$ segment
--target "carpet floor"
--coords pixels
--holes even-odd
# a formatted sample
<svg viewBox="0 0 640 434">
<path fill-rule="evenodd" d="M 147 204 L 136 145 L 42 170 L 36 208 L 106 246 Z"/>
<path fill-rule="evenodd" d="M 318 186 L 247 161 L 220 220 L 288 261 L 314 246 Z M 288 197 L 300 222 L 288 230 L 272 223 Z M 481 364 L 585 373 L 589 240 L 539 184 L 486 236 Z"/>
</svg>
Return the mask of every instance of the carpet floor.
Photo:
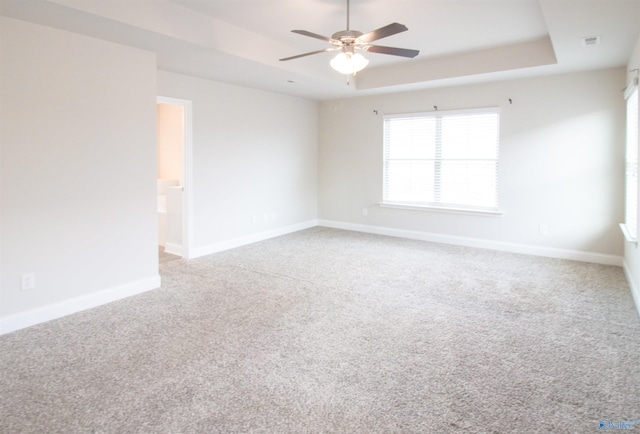
<svg viewBox="0 0 640 434">
<path fill-rule="evenodd" d="M 318 227 L 205 257 L 161 263 L 162 288 L 0 337 L 0 433 L 475 433 L 598 432 L 601 423 L 638 422 L 632 428 L 640 431 L 640 321 L 621 268 L 394 238 Z"/>
</svg>

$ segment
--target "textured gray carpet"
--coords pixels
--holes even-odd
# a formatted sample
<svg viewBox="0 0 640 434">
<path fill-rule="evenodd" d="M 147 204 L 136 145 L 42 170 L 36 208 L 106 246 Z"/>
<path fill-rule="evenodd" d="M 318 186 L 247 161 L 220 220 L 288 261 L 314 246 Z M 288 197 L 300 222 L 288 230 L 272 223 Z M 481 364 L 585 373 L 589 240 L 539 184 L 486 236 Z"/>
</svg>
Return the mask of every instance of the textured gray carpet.
<svg viewBox="0 0 640 434">
<path fill-rule="evenodd" d="M 245 433 L 312 433 L 597 432 L 600 420 L 640 420 L 640 322 L 621 268 L 435 244 L 321 228 L 315 228 L 191 261 L 177 260 L 162 265 L 163 288 L 141 295 L 0 337 L 0 432 L 111 433 Z"/>
</svg>

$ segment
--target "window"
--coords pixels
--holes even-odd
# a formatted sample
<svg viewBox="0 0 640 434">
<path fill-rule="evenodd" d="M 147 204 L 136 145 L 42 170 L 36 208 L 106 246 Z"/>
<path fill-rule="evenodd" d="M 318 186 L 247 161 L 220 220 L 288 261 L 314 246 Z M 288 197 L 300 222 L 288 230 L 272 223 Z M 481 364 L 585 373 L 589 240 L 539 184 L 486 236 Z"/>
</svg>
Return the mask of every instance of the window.
<svg viewBox="0 0 640 434">
<path fill-rule="evenodd" d="M 638 115 L 638 90 L 637 86 L 632 86 L 624 93 L 627 100 L 627 129 L 626 140 L 625 189 L 625 222 L 622 228 L 625 236 L 629 241 L 633 241 L 637 240 L 638 220 Z"/>
<path fill-rule="evenodd" d="M 497 108 L 395 115 L 384 116 L 384 145 L 383 204 L 413 206 L 463 209 L 481 211 L 498 211 L 498 174 L 499 128 L 500 114 Z"/>
</svg>

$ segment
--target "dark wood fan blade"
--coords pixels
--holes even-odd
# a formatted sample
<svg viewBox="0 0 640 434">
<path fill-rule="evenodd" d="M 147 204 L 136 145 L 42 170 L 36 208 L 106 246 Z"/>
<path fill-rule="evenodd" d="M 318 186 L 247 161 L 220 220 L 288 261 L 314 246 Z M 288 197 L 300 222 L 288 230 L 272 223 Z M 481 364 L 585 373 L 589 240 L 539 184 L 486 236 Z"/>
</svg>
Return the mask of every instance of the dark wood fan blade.
<svg viewBox="0 0 640 434">
<path fill-rule="evenodd" d="M 419 50 L 407 49 L 391 47 L 382 46 L 374 45 L 370 45 L 363 48 L 364 50 L 375 53 L 386 54 L 405 57 L 409 58 L 413 58 L 419 54 Z"/>
<path fill-rule="evenodd" d="M 409 30 L 405 25 L 397 23 L 393 23 L 388 25 L 360 36 L 358 39 L 364 42 L 369 42 L 384 38 L 395 34 L 403 32 Z"/>
<path fill-rule="evenodd" d="M 303 30 L 292 30 L 293 33 L 295 33 L 306 36 L 318 39 L 332 43 L 340 43 L 340 41 L 324 36 L 318 34 Z"/>
<path fill-rule="evenodd" d="M 279 59 L 281 61 L 286 61 L 303 57 L 315 54 L 332 51 L 339 49 L 338 47 L 333 47 L 335 48 L 330 48 L 319 50 L 314 51 L 285 58 Z"/>
</svg>

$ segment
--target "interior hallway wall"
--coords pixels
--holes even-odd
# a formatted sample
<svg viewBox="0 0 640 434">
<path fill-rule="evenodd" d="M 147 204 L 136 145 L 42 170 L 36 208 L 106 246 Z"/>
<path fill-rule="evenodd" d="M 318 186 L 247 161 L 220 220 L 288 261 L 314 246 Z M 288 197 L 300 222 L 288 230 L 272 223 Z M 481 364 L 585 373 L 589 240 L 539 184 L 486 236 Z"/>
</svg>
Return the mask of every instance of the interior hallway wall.
<svg viewBox="0 0 640 434">
<path fill-rule="evenodd" d="M 159 286 L 157 246 L 156 183 L 156 61 L 153 53 L 13 19 L 1 17 L 0 25 L 2 61 L 0 65 L 0 116 L 2 120 L 0 193 L 2 274 L 0 293 L 0 327 L 24 326 L 118 297 Z M 35 277 L 35 289 L 21 291 L 21 275 L 32 272 Z"/>
<path fill-rule="evenodd" d="M 256 234 L 269 233 L 313 221 L 317 218 L 317 166 L 318 102 L 211 81 L 158 70 L 158 95 L 193 101 L 192 195 L 191 199 L 192 239 L 193 255 L 197 256 L 215 251 L 240 239 L 252 239 Z"/>
</svg>

